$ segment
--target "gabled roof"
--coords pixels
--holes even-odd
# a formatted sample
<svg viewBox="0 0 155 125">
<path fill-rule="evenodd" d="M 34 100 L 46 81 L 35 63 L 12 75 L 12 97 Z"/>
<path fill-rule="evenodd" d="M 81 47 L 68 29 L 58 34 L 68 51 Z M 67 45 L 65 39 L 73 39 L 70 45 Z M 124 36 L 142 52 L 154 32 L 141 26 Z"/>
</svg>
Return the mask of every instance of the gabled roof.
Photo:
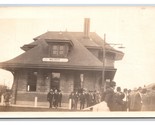
<svg viewBox="0 0 155 125">
<path fill-rule="evenodd" d="M 68 58 L 69 61 L 67 62 L 46 62 L 42 61 L 42 59 L 47 57 L 48 59 L 48 46 L 44 39 L 40 40 L 40 44 L 37 46 L 26 52 L 22 54 L 15 58 L 0 64 L 2 68 L 8 67 L 13 68 L 40 68 L 57 69 L 74 69 L 92 70 L 101 70 L 102 66 L 102 63 L 93 55 L 84 47 L 78 42 L 75 40 L 73 40 L 74 45 L 74 49 L 72 49 L 67 58 Z"/>
<path fill-rule="evenodd" d="M 89 38 L 85 38 L 83 32 L 61 32 L 53 31 L 49 31 L 39 36 L 34 38 L 34 40 L 45 38 L 50 39 L 56 38 L 69 40 L 68 39 L 71 37 L 75 37 L 73 38 L 79 41 L 79 42 L 87 48 L 101 49 L 105 46 L 106 52 L 111 52 L 116 54 L 116 58 L 114 59 L 118 60 L 121 60 L 123 58 L 124 54 L 124 53 L 115 49 L 109 45 L 110 44 L 105 43 L 103 39 L 94 32 L 90 32 L 89 34 Z M 104 45 L 106 44 L 106 46 Z"/>
<path fill-rule="evenodd" d="M 89 39 L 83 38 L 83 33 L 81 32 L 48 32 L 46 33 L 41 35 L 33 39 L 36 41 L 26 45 L 27 47 L 31 46 L 32 48 L 29 49 L 29 50 L 13 59 L 10 60 L 5 62 L 0 63 L 0 67 L 3 68 L 38 68 L 57 69 L 64 69 L 83 70 L 97 70 L 102 71 L 103 63 L 90 52 L 86 47 L 89 46 L 95 47 L 101 49 L 104 41 L 94 33 L 90 33 Z M 69 61 L 67 62 L 46 62 L 41 60 L 44 58 L 49 58 L 49 54 L 48 47 L 49 47 L 46 41 L 48 39 L 57 39 L 61 40 L 72 41 L 73 45 L 74 45 L 67 57 Z M 114 51 L 115 51 L 113 48 L 109 47 L 111 49 Z M 106 46 L 106 50 L 108 47 L 109 46 Z"/>
</svg>

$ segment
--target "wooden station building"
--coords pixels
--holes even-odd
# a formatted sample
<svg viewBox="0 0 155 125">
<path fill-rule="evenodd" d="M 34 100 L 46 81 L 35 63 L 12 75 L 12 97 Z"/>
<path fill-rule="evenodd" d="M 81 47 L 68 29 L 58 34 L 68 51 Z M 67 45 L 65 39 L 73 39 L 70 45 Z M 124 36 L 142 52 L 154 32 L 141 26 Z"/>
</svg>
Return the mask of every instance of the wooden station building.
<svg viewBox="0 0 155 125">
<path fill-rule="evenodd" d="M 38 105 L 43 106 L 48 104 L 47 99 L 47 94 L 50 90 L 55 88 L 61 90 L 63 94 L 62 102 L 67 104 L 69 94 L 73 91 L 82 88 L 93 91 L 96 90 L 101 91 L 102 85 L 103 58 L 103 52 L 105 52 L 105 63 L 104 67 L 105 75 L 104 81 L 112 81 L 115 75 L 116 69 L 114 66 L 114 62 L 123 58 L 124 54 L 123 52 L 116 50 L 108 44 L 94 32 L 89 32 L 90 26 L 90 21 L 87 17 L 84 22 L 84 32 L 61 32 L 49 31 L 33 39 L 34 41 L 21 47 L 21 49 L 25 51 L 24 53 L 8 61 L 2 62 L 0 64 L 0 68 L 10 71 L 13 75 L 14 79 L 12 87 L 13 94 L 12 103 L 22 105 L 34 105 L 34 98 L 37 97 L 38 99 Z M 102 50 L 105 49 L 105 51 Z"/>
</svg>

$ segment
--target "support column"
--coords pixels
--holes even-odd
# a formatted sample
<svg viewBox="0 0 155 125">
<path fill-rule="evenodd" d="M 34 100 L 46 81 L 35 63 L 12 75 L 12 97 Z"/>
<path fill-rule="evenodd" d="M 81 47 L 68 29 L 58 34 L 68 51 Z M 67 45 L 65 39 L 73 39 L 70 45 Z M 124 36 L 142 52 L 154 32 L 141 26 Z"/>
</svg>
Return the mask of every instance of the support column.
<svg viewBox="0 0 155 125">
<path fill-rule="evenodd" d="M 46 77 L 48 76 L 44 75 L 44 73 L 40 70 L 39 69 L 37 76 L 37 81 L 36 88 L 37 92 L 46 92 Z"/>
<path fill-rule="evenodd" d="M 13 91 L 12 96 L 12 103 L 15 104 L 16 104 L 16 98 L 17 94 L 18 80 L 19 77 L 17 72 L 16 72 L 12 75 L 14 76 L 14 80 L 12 88 L 12 93 Z"/>
<path fill-rule="evenodd" d="M 45 86 L 45 91 L 48 92 L 50 91 L 50 86 L 51 78 L 51 74 L 50 73 L 48 74 L 47 75 L 45 79 L 45 83 L 46 87 Z"/>
<path fill-rule="evenodd" d="M 1 105 L 5 104 L 4 103 L 4 95 L 2 93 L 1 98 Z"/>
</svg>

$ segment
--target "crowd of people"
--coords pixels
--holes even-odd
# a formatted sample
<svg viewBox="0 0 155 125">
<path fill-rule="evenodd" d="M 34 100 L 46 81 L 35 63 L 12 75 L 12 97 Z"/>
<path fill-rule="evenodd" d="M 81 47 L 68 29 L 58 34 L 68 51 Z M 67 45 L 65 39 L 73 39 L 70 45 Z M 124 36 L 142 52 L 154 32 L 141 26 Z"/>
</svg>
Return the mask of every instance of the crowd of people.
<svg viewBox="0 0 155 125">
<path fill-rule="evenodd" d="M 141 90 L 142 96 L 142 102 L 141 111 L 155 111 L 155 86 L 152 86 L 154 87 L 147 89 L 149 88 L 144 88 Z"/>
<path fill-rule="evenodd" d="M 144 88 L 141 87 L 137 88 L 132 89 L 134 90 L 128 89 L 126 89 L 126 88 L 122 90 L 121 87 L 116 87 L 116 83 L 114 82 L 110 82 L 106 87 L 106 92 L 105 90 L 102 94 L 98 91 L 84 91 L 80 92 L 76 91 L 70 93 L 69 97 L 71 105 L 71 109 L 76 110 L 78 109 L 78 103 L 79 105 L 79 109 L 81 110 L 85 108 L 93 106 L 103 101 L 106 102 L 107 105 L 110 111 L 150 111 L 155 111 L 155 87 L 152 87 L 151 90 Z"/>
<path fill-rule="evenodd" d="M 111 82 L 113 83 L 110 83 L 106 90 L 104 94 L 104 100 L 107 104 L 108 108 L 109 106 L 110 111 L 155 111 L 155 87 L 153 87 L 150 89 L 139 87 L 140 88 L 135 88 L 132 90 L 124 89 L 122 92 L 120 87 L 115 88 L 117 87 L 115 82 Z M 114 92 L 115 89 L 116 88 L 116 92 L 115 90 Z"/>
<path fill-rule="evenodd" d="M 70 93 L 72 94 L 69 95 L 69 99 L 71 104 L 71 109 L 77 110 L 78 106 L 77 108 L 78 103 L 80 104 L 79 109 L 81 110 L 83 109 L 91 106 L 101 102 L 101 93 L 100 95 L 99 91 L 90 91 L 82 90 L 81 92 L 75 91 Z"/>
<path fill-rule="evenodd" d="M 121 93 L 121 88 L 119 87 L 118 86 L 115 93 L 114 89 L 115 90 L 116 83 L 114 82 L 110 82 L 106 89 L 106 90 L 103 95 L 105 97 L 103 97 L 104 99 L 103 100 L 107 103 L 107 107 L 108 106 L 110 111 L 121 111 L 126 110 L 127 106 L 128 105 L 124 103 L 126 102 L 122 100 L 124 99 L 126 95 L 122 92 Z M 127 100 L 126 101 L 127 103 Z"/>
<path fill-rule="evenodd" d="M 91 107 L 103 101 L 106 102 L 107 105 L 110 111 L 155 111 L 155 88 L 154 86 L 151 90 L 147 90 L 149 89 L 139 87 L 138 89 L 134 88 L 133 90 L 127 89 L 123 89 L 122 91 L 121 87 L 116 87 L 116 83 L 114 82 L 110 82 L 106 87 L 106 91 L 105 91 L 101 93 L 100 92 L 95 90 L 96 91 L 86 90 L 82 89 L 82 91 L 74 91 L 69 94 L 68 101 L 71 110 L 82 110 L 86 108 Z M 47 99 L 49 102 L 49 108 L 55 107 L 56 108 L 61 107 L 62 95 L 62 94 L 61 90 L 54 89 L 54 90 L 51 89 L 49 93 L 47 95 Z"/>
<path fill-rule="evenodd" d="M 74 91 L 69 94 L 68 100 L 70 107 L 70 109 L 75 110 L 82 110 L 86 108 L 91 107 L 103 101 L 106 102 L 107 105 L 110 111 L 155 111 L 155 86 L 149 89 L 145 87 L 141 88 L 140 86 L 137 90 L 137 88 L 132 89 L 134 90 L 127 89 L 123 89 L 122 91 L 121 87 L 116 87 L 116 83 L 114 82 L 110 82 L 106 87 L 106 91 L 105 91 L 101 93 L 100 92 L 95 90 L 96 91 L 81 89 L 81 91 Z M 62 94 L 61 90 L 56 89 L 52 89 L 48 92 L 47 97 L 47 99 L 49 103 L 49 108 L 53 108 L 53 107 L 57 108 L 63 106 L 61 105 L 62 99 Z M 11 95 L 11 91 L 7 91 L 3 94 L 4 96 L 4 102 L 6 106 L 9 106 L 11 101 L 10 101 L 12 96 Z"/>
<path fill-rule="evenodd" d="M 55 107 L 56 108 L 61 107 L 62 95 L 61 90 L 53 89 L 55 90 L 51 89 L 49 93 L 47 95 L 47 99 L 49 102 L 49 108 Z"/>
<path fill-rule="evenodd" d="M 106 91 L 105 91 L 101 93 L 98 91 L 87 90 L 81 89 L 81 91 L 77 91 L 77 90 L 70 93 L 68 100 L 70 107 L 73 110 L 82 110 L 85 108 L 93 106 L 103 101 L 106 102 L 107 105 L 110 111 L 155 111 L 155 86 L 154 86 L 150 89 L 149 89 L 145 87 L 143 88 L 139 87 L 138 89 L 136 88 L 132 89 L 134 90 L 126 89 L 125 89 L 122 91 L 121 87 L 116 87 L 116 83 L 114 82 L 110 82 L 106 87 Z M 62 94 L 61 90 L 56 89 L 52 89 L 48 92 L 47 97 L 47 99 L 49 103 L 49 108 L 53 108 L 54 107 L 56 108 L 61 107 L 62 98 Z M 4 101 L 6 106 L 10 105 L 11 99 L 11 93 L 10 91 L 6 91 L 3 95 L 4 95 Z"/>
</svg>

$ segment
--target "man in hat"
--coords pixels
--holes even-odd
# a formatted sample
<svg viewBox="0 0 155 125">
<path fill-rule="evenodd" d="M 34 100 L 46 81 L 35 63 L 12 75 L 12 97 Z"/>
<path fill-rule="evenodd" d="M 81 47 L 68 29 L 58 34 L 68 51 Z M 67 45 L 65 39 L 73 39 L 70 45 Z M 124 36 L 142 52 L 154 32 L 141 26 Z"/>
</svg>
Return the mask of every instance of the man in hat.
<svg viewBox="0 0 155 125">
<path fill-rule="evenodd" d="M 49 93 L 47 95 L 47 101 L 49 101 L 49 108 L 52 108 L 53 104 L 53 100 L 54 94 L 53 90 L 51 89 Z"/>
<path fill-rule="evenodd" d="M 60 89 L 58 92 L 58 106 L 61 107 L 62 95 L 62 93 Z"/>
<path fill-rule="evenodd" d="M 148 106 L 149 104 L 149 109 L 147 110 L 151 111 L 155 111 L 155 87 L 154 85 L 151 89 L 151 91 L 150 89 L 148 93 L 147 91 L 148 99 L 148 104 L 149 102 Z"/>
<path fill-rule="evenodd" d="M 122 111 L 123 109 L 123 103 L 124 105 L 123 101 L 124 95 L 125 97 L 124 93 L 121 92 L 121 87 L 117 87 L 116 90 L 116 92 L 113 98 L 114 110 L 115 111 Z"/>
<path fill-rule="evenodd" d="M 58 101 L 59 103 L 58 98 L 59 96 L 58 91 L 59 90 L 55 89 L 53 97 L 53 104 L 56 109 L 58 106 Z"/>
<path fill-rule="evenodd" d="M 129 97 L 128 93 L 128 89 L 126 87 L 123 91 L 124 95 L 123 102 L 123 111 L 127 111 L 128 107 L 128 95 Z"/>
<path fill-rule="evenodd" d="M 134 89 L 130 95 L 130 109 L 129 107 L 130 111 L 141 111 L 142 99 L 140 91 L 140 87 L 139 89 L 135 88 Z"/>
<path fill-rule="evenodd" d="M 149 110 L 153 107 L 152 106 L 154 107 L 154 105 L 151 106 L 151 98 L 150 98 L 152 94 L 151 94 L 149 90 L 146 89 L 148 88 L 143 88 L 141 92 L 142 94 L 142 104 L 141 111 L 151 111 Z M 154 100 L 154 99 L 153 98 L 153 100 Z"/>
<path fill-rule="evenodd" d="M 80 101 L 80 110 L 84 109 L 85 101 L 85 94 L 86 93 L 82 92 L 79 97 Z"/>
<path fill-rule="evenodd" d="M 111 81 L 107 87 L 105 94 L 105 99 L 104 99 L 107 104 L 108 108 L 109 106 L 110 111 L 113 111 L 114 107 L 113 102 L 113 98 L 115 94 L 114 91 L 116 84 L 116 83 L 112 81 L 112 83 Z"/>
</svg>

